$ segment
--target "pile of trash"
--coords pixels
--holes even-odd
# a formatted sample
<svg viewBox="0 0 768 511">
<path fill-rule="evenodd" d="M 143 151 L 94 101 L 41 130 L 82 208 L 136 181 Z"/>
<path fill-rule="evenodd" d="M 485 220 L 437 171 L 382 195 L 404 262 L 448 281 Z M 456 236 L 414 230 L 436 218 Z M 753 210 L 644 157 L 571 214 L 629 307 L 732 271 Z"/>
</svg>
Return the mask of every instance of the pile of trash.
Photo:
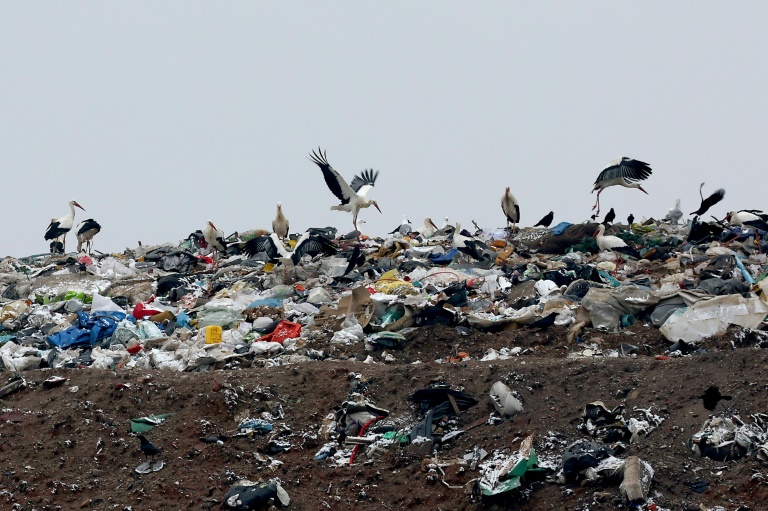
<svg viewBox="0 0 768 511">
<path fill-rule="evenodd" d="M 0 368 L 13 374 L 43 368 L 194 371 L 231 370 L 354 359 L 364 363 L 394 363 L 417 332 L 448 329 L 457 339 L 475 332 L 560 329 L 571 357 L 636 357 L 643 351 L 631 342 L 633 330 L 656 328 L 669 343 L 665 358 L 691 356 L 703 350 L 703 341 L 738 326 L 733 347 L 768 345 L 762 330 L 768 310 L 768 266 L 759 241 L 745 229 L 713 229 L 702 239 L 692 226 L 651 223 L 611 227 L 631 245 L 631 253 L 599 252 L 591 237 L 599 224 L 559 225 L 554 228 L 461 233 L 475 241 L 458 247 L 450 235 L 399 237 L 387 239 L 334 239 L 332 253 L 293 259 L 243 251 L 234 242 L 218 260 L 186 242 L 98 255 L 44 255 L 0 260 Z M 585 437 L 569 444 L 545 438 L 541 443 L 551 447 L 537 451 L 535 436 L 522 434 L 519 443 L 487 452 L 479 446 L 459 456 L 443 458 L 444 449 L 478 424 L 465 424 L 463 413 L 484 400 L 493 411 L 483 424 L 500 424 L 526 412 L 526 397 L 510 381 L 491 379 L 483 400 L 441 381 L 410 394 L 411 414 L 394 415 L 368 398 L 364 376 L 351 371 L 348 399 L 325 412 L 316 438 L 301 447 L 312 447 L 314 460 L 334 466 L 376 461 L 389 452 L 404 449 L 425 459 L 424 470 L 433 481 L 453 489 L 473 482 L 483 498 L 527 489 L 541 481 L 575 484 L 595 480 L 616 481 L 629 503 L 647 502 L 654 472 L 649 463 L 627 453 L 666 420 L 649 409 L 609 408 L 599 401 L 586 405 L 579 430 Z M 752 425 L 731 416 L 709 419 L 690 443 L 699 454 L 719 461 L 751 455 L 767 459 L 765 418 L 757 415 Z M 290 502 L 279 480 L 253 482 L 240 478 L 227 495 L 226 506 L 246 510 L 251 502 Z M 279 435 L 268 420 L 244 418 L 237 434 L 270 434 L 269 454 L 281 454 L 295 447 L 292 437 Z M 477 360 L 488 363 L 528 355 L 530 348 L 519 346 L 483 349 Z M 475 355 L 450 351 L 438 363 L 465 363 Z M 598 338 L 623 334 L 616 348 L 606 347 Z M 0 391 L 13 392 L 24 382 L 16 379 Z M 336 232 L 329 228 L 316 230 L 332 238 Z"/>
</svg>

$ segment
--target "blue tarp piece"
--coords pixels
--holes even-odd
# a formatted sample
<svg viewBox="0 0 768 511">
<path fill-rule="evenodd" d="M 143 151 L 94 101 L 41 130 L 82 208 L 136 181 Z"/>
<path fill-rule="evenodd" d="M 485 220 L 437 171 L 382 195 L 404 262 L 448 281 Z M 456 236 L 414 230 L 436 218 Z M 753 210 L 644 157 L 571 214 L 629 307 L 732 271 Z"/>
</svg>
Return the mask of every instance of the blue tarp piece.
<svg viewBox="0 0 768 511">
<path fill-rule="evenodd" d="M 114 311 L 99 311 L 92 314 L 81 311 L 77 312 L 78 318 L 78 325 L 74 325 L 64 330 L 48 336 L 47 341 L 50 345 L 64 349 L 78 345 L 86 344 L 93 345 L 107 337 L 111 336 L 115 330 L 119 322 L 128 317 L 127 313 Z"/>
<path fill-rule="evenodd" d="M 555 226 L 551 228 L 551 231 L 553 235 L 559 235 L 563 233 L 566 228 L 572 225 L 571 223 L 567 222 L 561 222 Z"/>
<path fill-rule="evenodd" d="M 447 264 L 449 263 L 454 259 L 452 258 L 460 252 L 454 248 L 449 251 L 443 254 L 429 254 L 428 258 L 432 263 L 437 264 Z"/>
</svg>

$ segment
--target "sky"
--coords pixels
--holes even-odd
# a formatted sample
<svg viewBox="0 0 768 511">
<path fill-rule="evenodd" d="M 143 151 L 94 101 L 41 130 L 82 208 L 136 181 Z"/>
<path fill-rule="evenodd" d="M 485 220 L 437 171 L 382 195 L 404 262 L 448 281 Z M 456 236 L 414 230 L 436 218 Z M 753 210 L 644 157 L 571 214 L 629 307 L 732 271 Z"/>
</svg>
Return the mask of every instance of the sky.
<svg viewBox="0 0 768 511">
<path fill-rule="evenodd" d="M 768 133 L 768 33 L 764 28 L 768 3 L 695 1 L 615 2 L 611 1 L 465 2 L 442 0 L 371 2 L 334 1 L 246 2 L 183 1 L 111 2 L 0 2 L 0 257 L 47 253 L 44 234 L 50 220 L 67 214 L 70 199 L 81 203 L 75 222 L 94 217 L 102 226 L 93 248 L 105 253 L 184 239 L 210 219 L 227 234 L 270 226 L 279 200 L 295 233 L 310 227 L 335 226 L 343 233 L 352 230 L 351 214 L 329 210 L 338 201 L 326 187 L 320 170 L 306 158 L 314 147 L 323 147 L 332 166 L 348 180 L 367 167 L 381 171 L 371 196 L 382 208 L 363 210 L 364 233 L 379 236 L 399 226 L 404 215 L 420 226 L 424 217 L 490 228 L 505 225 L 499 201 L 507 185 L 520 203 L 522 226 L 529 226 L 554 209 L 556 222 L 588 220 L 595 196 L 590 194 L 595 178 L 610 161 L 623 155 L 649 162 L 654 173 L 643 185 L 649 194 L 614 186 L 601 193 L 602 213 L 614 206 L 618 218 L 663 217 L 678 197 L 686 214 L 699 206 L 699 184 L 705 180 L 704 196 L 723 186 L 727 197 L 710 212 L 721 218 L 732 208 L 765 208 L 764 139 Z M 70 232 L 67 249 L 74 250 L 77 241 Z"/>
</svg>

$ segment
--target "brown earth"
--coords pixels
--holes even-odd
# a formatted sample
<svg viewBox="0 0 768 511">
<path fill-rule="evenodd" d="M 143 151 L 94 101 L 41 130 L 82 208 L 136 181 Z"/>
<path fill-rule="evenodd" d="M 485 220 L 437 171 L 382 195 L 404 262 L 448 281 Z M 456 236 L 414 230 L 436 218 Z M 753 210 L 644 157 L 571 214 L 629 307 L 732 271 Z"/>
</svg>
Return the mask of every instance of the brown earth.
<svg viewBox="0 0 768 511">
<path fill-rule="evenodd" d="M 467 431 L 437 452 L 440 460 L 458 459 L 478 445 L 490 453 L 496 450 L 516 451 L 522 439 L 534 433 L 534 444 L 541 457 L 560 458 L 565 445 L 585 436 L 578 429 L 585 404 L 600 399 L 608 406 L 649 407 L 667 420 L 644 440 L 628 445 L 628 452 L 650 463 L 655 472 L 651 494 L 658 507 L 677 510 L 696 510 L 722 506 L 727 510 L 766 509 L 768 487 L 762 474 L 767 469 L 755 457 L 719 463 L 696 457 L 686 443 L 710 414 L 699 396 L 712 384 L 733 399 L 720 402 L 715 413 L 738 412 L 743 416 L 768 411 L 767 352 L 750 346 L 733 348 L 733 333 L 705 343 L 706 354 L 658 361 L 667 346 L 658 330 L 637 323 L 629 330 L 633 335 L 586 332 L 585 339 L 600 338 L 601 348 L 608 349 L 626 342 L 641 348 L 637 358 L 567 358 L 575 347 L 567 344 L 563 328 L 463 335 L 448 327 L 427 328 L 411 334 L 404 350 L 389 350 L 398 360 L 390 363 L 364 364 L 362 344 L 334 349 L 334 360 L 273 367 L 244 367 L 199 373 L 75 370 L 43 370 L 23 373 L 28 386 L 1 399 L 0 417 L 0 509 L 39 510 L 69 509 L 124 510 L 223 509 L 224 494 L 237 479 L 263 480 L 278 477 L 291 499 L 290 510 L 492 509 L 551 510 L 603 510 L 627 508 L 616 485 L 603 482 L 568 486 L 549 481 L 533 483 L 523 492 L 513 492 L 491 499 L 480 497 L 472 480 L 480 476 L 476 470 L 447 470 L 446 482 L 463 489 L 449 488 L 425 468 L 414 446 L 391 449 L 379 460 L 358 459 L 352 467 L 312 459 L 324 440 L 314 438 L 324 417 L 338 408 L 348 395 L 350 371 L 363 375 L 367 400 L 390 411 L 389 422 L 403 428 L 419 419 L 407 396 L 433 382 L 446 382 L 476 397 L 480 403 L 459 415 L 456 426 Z M 133 471 L 144 459 L 137 440 L 129 432 L 129 419 L 173 411 L 174 415 L 145 435 L 163 451 L 164 469 L 144 476 Z M 492 384 L 499 379 L 521 394 L 526 411 L 513 418 L 493 425 L 486 422 L 493 409 L 486 395 Z M 231 438 L 241 419 L 281 408 L 285 412 L 272 435 Z M 515 347 L 531 348 L 527 353 L 509 360 L 478 361 L 488 348 Z M 267 454 L 267 444 L 273 437 L 290 442 L 291 450 L 281 454 Z M 42 382 L 54 374 L 68 378 L 63 385 L 48 390 Z M 472 357 L 460 363 L 436 363 L 461 351 Z M 685 484 L 705 480 L 711 484 L 703 493 L 696 493 Z M 226 435 L 223 445 L 201 442 L 202 437 Z M 270 458 L 283 463 L 270 467 Z M 372 356 L 381 362 L 380 350 Z"/>
</svg>

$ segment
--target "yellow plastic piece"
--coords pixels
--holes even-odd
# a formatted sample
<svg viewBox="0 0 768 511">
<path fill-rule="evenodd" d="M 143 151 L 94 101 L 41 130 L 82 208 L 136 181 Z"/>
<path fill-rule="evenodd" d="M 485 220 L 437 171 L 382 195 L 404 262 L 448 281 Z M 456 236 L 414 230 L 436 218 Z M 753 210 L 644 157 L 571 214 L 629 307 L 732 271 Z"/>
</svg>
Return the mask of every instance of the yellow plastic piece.
<svg viewBox="0 0 768 511">
<path fill-rule="evenodd" d="M 206 344 L 217 344 L 222 342 L 222 338 L 223 332 L 221 326 L 213 325 L 209 325 L 204 328 L 205 334 Z"/>
</svg>

